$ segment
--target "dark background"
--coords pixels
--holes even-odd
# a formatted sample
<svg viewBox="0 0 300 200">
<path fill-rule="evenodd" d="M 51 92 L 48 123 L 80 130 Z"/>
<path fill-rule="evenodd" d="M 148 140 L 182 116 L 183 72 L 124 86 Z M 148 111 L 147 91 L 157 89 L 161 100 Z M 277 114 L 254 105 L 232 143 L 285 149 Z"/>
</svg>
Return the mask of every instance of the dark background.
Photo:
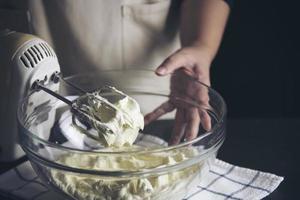
<svg viewBox="0 0 300 200">
<path fill-rule="evenodd" d="M 300 73 L 300 51 L 299 47 L 300 5 L 299 1 L 265 0 L 261 1 L 239 0 L 235 0 L 222 45 L 218 54 L 212 67 L 212 86 L 220 92 L 227 102 L 229 118 L 277 117 L 300 117 L 300 81 L 298 77 Z"/>
<path fill-rule="evenodd" d="M 299 166 L 298 144 L 300 139 L 300 77 L 300 50 L 299 46 L 300 14 L 300 1 L 268 0 L 257 1 L 243 0 L 235 0 L 223 41 L 219 52 L 212 67 L 212 86 L 222 94 L 228 106 L 228 124 L 226 140 L 219 153 L 219 158 L 237 165 L 269 172 L 286 177 L 280 185 L 266 200 L 277 200 L 294 199 L 298 196 L 298 181 L 300 177 Z"/>
</svg>

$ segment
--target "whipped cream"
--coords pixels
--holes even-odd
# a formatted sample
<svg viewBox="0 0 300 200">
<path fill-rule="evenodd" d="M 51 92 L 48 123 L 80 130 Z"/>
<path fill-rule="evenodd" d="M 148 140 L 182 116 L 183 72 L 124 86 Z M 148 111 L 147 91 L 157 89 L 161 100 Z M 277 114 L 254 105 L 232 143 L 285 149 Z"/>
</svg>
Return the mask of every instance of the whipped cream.
<svg viewBox="0 0 300 200">
<path fill-rule="evenodd" d="M 186 168 L 157 175 L 157 173 L 142 177 L 119 178 L 117 177 L 113 178 L 80 174 L 68 173 L 64 171 L 52 170 L 51 175 L 56 185 L 65 192 L 79 200 L 100 200 L 104 199 L 123 200 L 135 200 L 150 199 L 165 200 L 166 196 L 170 197 L 170 193 L 175 194 L 177 192 L 181 193 L 182 189 L 186 187 L 196 179 L 198 179 L 199 171 L 203 164 L 198 163 Z M 164 152 L 144 154 L 129 154 L 126 156 L 89 153 L 81 154 L 67 154 L 60 157 L 58 162 L 64 165 L 76 167 L 83 169 L 89 169 L 105 171 L 142 171 L 170 166 L 183 161 L 197 155 L 197 151 L 193 147 L 189 147 L 182 150 L 173 150 L 168 152 Z"/>
<path fill-rule="evenodd" d="M 140 108 L 137 102 L 132 98 L 120 91 L 113 87 L 108 86 L 92 93 L 88 93 L 76 99 L 73 107 L 82 112 L 88 114 L 89 118 L 87 121 L 91 127 L 98 131 L 98 135 L 97 140 L 101 143 L 106 146 L 118 146 L 131 145 L 136 140 L 139 130 L 144 128 L 144 118 L 141 113 Z"/>
</svg>

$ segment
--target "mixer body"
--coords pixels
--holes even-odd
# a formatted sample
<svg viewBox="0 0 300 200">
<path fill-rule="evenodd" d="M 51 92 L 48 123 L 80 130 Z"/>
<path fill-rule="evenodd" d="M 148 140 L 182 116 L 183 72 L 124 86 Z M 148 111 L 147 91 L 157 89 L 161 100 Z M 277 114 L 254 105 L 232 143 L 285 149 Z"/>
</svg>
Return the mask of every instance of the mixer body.
<svg viewBox="0 0 300 200">
<path fill-rule="evenodd" d="M 16 114 L 18 102 L 26 95 L 32 92 L 32 84 L 37 80 L 43 80 L 43 83 L 53 91 L 57 91 L 59 88 L 59 84 L 51 83 L 50 76 L 56 72 L 60 72 L 60 69 L 57 57 L 52 48 L 43 40 L 33 35 L 15 32 L 8 30 L 0 31 L 0 64 L 1 68 L 0 79 L 0 138 L 0 162 L 7 162 L 15 160 L 25 155 L 18 144 L 17 131 L 17 125 Z M 34 102 L 35 105 L 42 104 L 49 100 L 50 96 L 42 92 L 34 92 L 36 93 L 28 100 Z"/>
</svg>

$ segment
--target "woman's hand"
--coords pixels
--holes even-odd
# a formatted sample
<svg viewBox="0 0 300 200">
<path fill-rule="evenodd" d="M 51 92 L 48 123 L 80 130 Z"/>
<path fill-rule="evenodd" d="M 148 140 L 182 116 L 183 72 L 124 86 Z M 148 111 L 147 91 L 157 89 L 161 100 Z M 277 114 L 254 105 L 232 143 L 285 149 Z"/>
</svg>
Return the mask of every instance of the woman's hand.
<svg viewBox="0 0 300 200">
<path fill-rule="evenodd" d="M 207 131 L 211 129 L 211 119 L 206 110 L 209 106 L 208 103 L 209 99 L 207 87 L 199 83 L 199 81 L 209 86 L 210 82 L 209 71 L 212 58 L 207 52 L 206 49 L 196 46 L 191 46 L 180 49 L 166 59 L 156 70 L 156 74 L 160 76 L 164 76 L 172 73 L 171 82 L 171 91 L 169 100 L 161 105 L 153 111 L 145 116 L 145 124 L 147 124 L 163 115 L 176 109 L 175 123 L 172 136 L 169 142 L 171 144 L 178 144 L 183 137 L 187 140 L 190 140 L 196 138 L 199 130 L 199 125 L 201 124 L 203 128 Z"/>
</svg>

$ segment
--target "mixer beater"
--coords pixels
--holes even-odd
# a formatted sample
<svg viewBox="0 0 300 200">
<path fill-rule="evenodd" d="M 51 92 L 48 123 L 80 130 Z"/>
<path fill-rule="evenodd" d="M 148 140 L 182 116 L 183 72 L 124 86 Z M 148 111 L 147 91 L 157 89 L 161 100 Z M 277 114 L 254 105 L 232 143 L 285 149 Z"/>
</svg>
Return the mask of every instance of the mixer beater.
<svg viewBox="0 0 300 200">
<path fill-rule="evenodd" d="M 83 107 L 79 101 L 84 101 L 84 98 L 89 98 L 93 97 L 93 99 L 104 106 L 109 112 L 114 113 L 119 109 L 115 106 L 105 98 L 98 95 L 94 95 L 93 92 L 88 92 L 84 90 L 72 83 L 62 77 L 61 73 L 57 71 L 51 75 L 50 79 L 54 84 L 62 81 L 72 88 L 78 91 L 84 95 L 78 97 L 72 101 L 51 90 L 44 84 L 45 80 L 36 80 L 33 84 L 31 88 L 34 92 L 41 90 L 66 103 L 72 109 L 70 109 L 73 115 L 73 124 L 79 129 L 83 132 L 89 137 L 95 140 L 99 140 L 99 136 L 103 140 L 100 133 L 110 134 L 114 134 L 114 131 L 107 126 L 106 123 L 103 123 L 104 120 L 88 112 L 87 111 L 86 106 L 90 106 L 85 104 Z M 92 134 L 87 130 L 94 128 L 99 134 L 96 136 Z M 99 91 L 113 88 L 109 86 L 104 86 L 104 87 L 96 91 L 100 92 Z M 77 120 L 86 127 L 84 128 L 78 124 Z M 121 113 L 126 116 L 130 120 L 131 120 L 127 113 Z"/>
</svg>

